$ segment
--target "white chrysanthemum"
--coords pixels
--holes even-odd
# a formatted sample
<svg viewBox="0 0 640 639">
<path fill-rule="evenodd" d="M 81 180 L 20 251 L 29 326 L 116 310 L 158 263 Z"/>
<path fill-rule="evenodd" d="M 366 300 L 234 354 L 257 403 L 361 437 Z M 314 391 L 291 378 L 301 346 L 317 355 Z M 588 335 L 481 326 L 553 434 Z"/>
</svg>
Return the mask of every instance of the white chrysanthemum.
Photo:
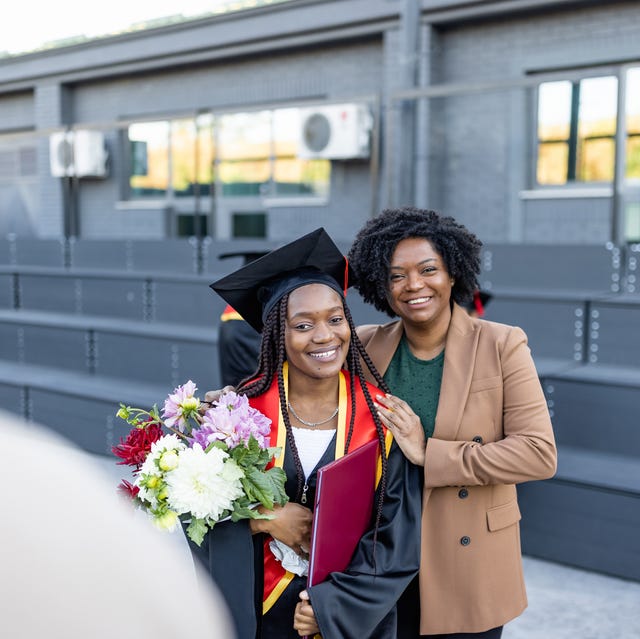
<svg viewBox="0 0 640 639">
<path fill-rule="evenodd" d="M 176 435 L 172 433 L 172 434 L 165 435 L 152 444 L 150 452 L 148 457 L 156 457 L 163 452 L 171 450 L 176 450 L 178 451 L 186 448 L 185 442 Z"/>
<path fill-rule="evenodd" d="M 206 454 L 199 444 L 194 444 L 193 448 L 182 450 L 178 467 L 166 475 L 169 506 L 179 514 L 190 513 L 197 518 L 217 521 L 225 510 L 232 508 L 233 501 L 244 493 L 240 482 L 243 472 L 229 457 L 227 453 L 214 447 Z"/>
<path fill-rule="evenodd" d="M 186 449 L 186 445 L 174 434 L 170 434 L 162 437 L 152 444 L 150 451 L 142 465 L 134 483 L 140 490 L 137 496 L 142 500 L 148 502 L 152 508 L 156 507 L 158 502 L 156 490 L 145 485 L 147 478 L 151 476 L 161 477 L 165 474 L 158 466 L 158 461 L 163 454 L 167 451 L 176 451 L 179 455 L 182 450 Z"/>
</svg>

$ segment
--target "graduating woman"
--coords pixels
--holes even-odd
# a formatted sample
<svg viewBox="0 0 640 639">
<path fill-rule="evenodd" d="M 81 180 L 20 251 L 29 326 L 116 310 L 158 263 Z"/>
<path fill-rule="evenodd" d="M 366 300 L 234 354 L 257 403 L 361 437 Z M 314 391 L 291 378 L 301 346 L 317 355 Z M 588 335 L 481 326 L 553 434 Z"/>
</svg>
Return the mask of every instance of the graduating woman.
<svg viewBox="0 0 640 639">
<path fill-rule="evenodd" d="M 236 391 L 247 395 L 254 406 L 272 420 L 271 443 L 283 450 L 275 463 L 284 469 L 289 503 L 270 512 L 270 519 L 220 523 L 209 533 L 201 548 L 193 547 L 224 594 L 233 615 L 240 639 L 295 639 L 300 634 L 320 633 L 327 639 L 395 638 L 397 625 L 395 602 L 417 572 L 419 563 L 420 471 L 406 459 L 380 421 L 372 398 L 378 390 L 365 381 L 360 357 L 383 388 L 384 384 L 359 342 L 344 299 L 349 271 L 346 260 L 323 229 L 318 229 L 210 285 L 263 336 L 257 372 L 242 382 Z M 295 574 L 299 560 L 308 554 L 318 468 L 376 438 L 380 445 L 380 472 L 370 529 L 362 538 L 346 571 L 331 574 L 326 582 L 306 589 L 306 576 Z M 311 601 L 316 618 L 294 626 L 294 614 L 301 593 Z"/>
</svg>

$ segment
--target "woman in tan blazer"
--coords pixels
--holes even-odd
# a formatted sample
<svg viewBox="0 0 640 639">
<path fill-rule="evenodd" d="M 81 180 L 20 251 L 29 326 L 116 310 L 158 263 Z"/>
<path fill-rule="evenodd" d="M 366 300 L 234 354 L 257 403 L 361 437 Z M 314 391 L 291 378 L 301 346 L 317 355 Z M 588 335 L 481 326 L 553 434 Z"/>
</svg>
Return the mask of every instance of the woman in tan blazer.
<svg viewBox="0 0 640 639">
<path fill-rule="evenodd" d="M 556 450 L 549 414 L 524 332 L 520 329 L 469 317 L 460 305 L 470 298 L 477 287 L 481 242 L 463 226 L 432 211 L 408 208 L 385 211 L 364 226 L 352 247 L 348 257 L 357 277 L 356 287 L 366 301 L 398 320 L 383 326 L 364 326 L 358 331 L 368 353 L 394 394 L 378 397 L 380 415 L 411 462 L 424 467 L 420 575 L 413 591 L 408 589 L 401 603 L 405 619 L 401 637 L 500 637 L 503 625 L 520 614 L 527 604 L 521 559 L 516 483 L 552 477 L 556 468 Z"/>
</svg>

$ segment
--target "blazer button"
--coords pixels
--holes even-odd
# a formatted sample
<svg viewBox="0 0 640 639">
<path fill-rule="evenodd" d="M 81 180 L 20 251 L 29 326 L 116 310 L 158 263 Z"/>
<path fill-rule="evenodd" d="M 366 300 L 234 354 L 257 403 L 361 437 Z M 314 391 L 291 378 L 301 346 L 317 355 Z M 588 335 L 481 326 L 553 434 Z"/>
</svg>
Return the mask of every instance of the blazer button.
<svg viewBox="0 0 640 639">
<path fill-rule="evenodd" d="M 474 442 L 481 444 L 483 443 L 483 439 L 481 436 L 477 435 L 471 440 Z"/>
<path fill-rule="evenodd" d="M 463 488 L 459 490 L 458 494 L 459 498 L 463 499 L 468 497 L 468 490 L 465 488 Z"/>
<path fill-rule="evenodd" d="M 460 540 L 461 545 L 466 546 L 468 546 L 471 542 L 471 541 L 470 537 L 466 536 L 463 536 Z"/>
</svg>

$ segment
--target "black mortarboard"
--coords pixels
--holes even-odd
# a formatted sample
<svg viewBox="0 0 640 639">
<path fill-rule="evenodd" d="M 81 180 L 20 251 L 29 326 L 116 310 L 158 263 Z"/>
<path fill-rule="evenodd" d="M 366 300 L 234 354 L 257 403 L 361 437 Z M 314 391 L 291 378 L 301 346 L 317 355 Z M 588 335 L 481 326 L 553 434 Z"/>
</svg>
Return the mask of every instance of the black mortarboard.
<svg viewBox="0 0 640 639">
<path fill-rule="evenodd" d="M 219 254 L 218 257 L 220 259 L 226 259 L 230 258 L 243 257 L 243 264 L 248 264 L 265 255 L 270 251 L 264 250 L 265 251 L 251 250 L 247 250 L 245 251 L 227 252 Z"/>
<path fill-rule="evenodd" d="M 344 296 L 349 283 L 350 268 L 345 257 L 322 227 L 288 244 L 274 250 L 213 283 L 209 286 L 215 291 L 243 317 L 258 333 L 262 330 L 264 319 L 282 296 L 301 286 L 312 283 L 324 283 Z"/>
</svg>

